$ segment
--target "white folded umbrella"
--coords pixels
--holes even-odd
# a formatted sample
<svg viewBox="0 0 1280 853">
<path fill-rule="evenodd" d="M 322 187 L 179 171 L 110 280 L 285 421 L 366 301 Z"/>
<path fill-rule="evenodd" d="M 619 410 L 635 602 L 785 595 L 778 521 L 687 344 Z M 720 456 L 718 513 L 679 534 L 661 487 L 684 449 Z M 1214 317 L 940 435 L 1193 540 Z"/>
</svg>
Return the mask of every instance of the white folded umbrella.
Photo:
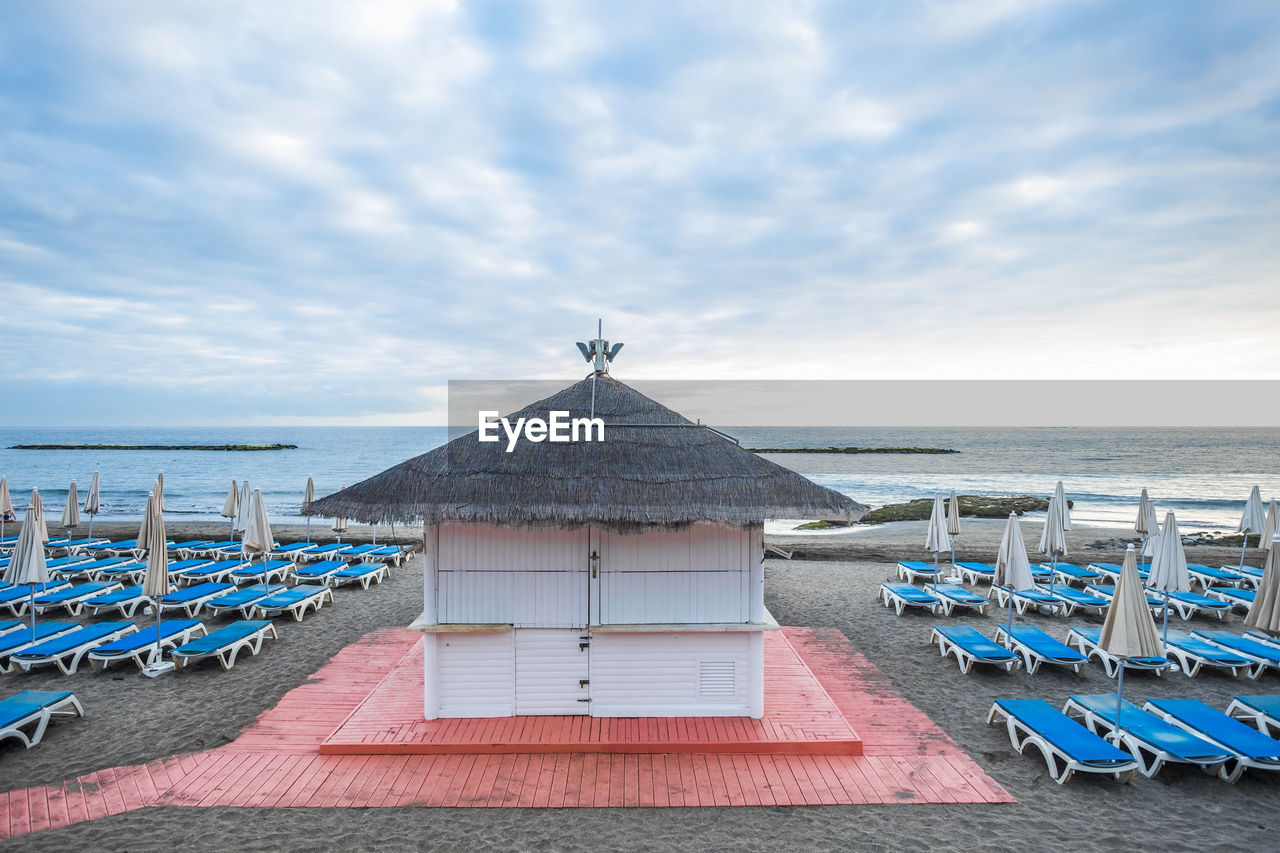
<svg viewBox="0 0 1280 853">
<path fill-rule="evenodd" d="M 1034 589 L 1035 583 L 1030 568 L 1025 545 L 1016 513 L 1011 512 L 1004 531 L 998 553 L 993 584 L 1014 591 L 1025 591 Z M 1009 596 L 1009 609 L 1008 628 L 1011 629 L 1013 620 L 1013 597 Z"/>
<path fill-rule="evenodd" d="M 76 481 L 72 480 L 70 485 L 66 502 L 60 522 L 60 526 L 69 532 L 80 525 L 79 501 Z"/>
<path fill-rule="evenodd" d="M 1058 481 L 1056 485 L 1054 495 L 1057 499 L 1061 507 L 1063 520 L 1062 524 L 1064 531 L 1069 531 L 1073 528 L 1070 516 L 1070 510 L 1062 481 Z"/>
<path fill-rule="evenodd" d="M 1265 514 L 1261 500 L 1259 487 L 1254 485 L 1245 506 L 1238 529 L 1243 535 L 1242 553 L 1239 565 L 1244 566 L 1248 539 L 1251 533 L 1261 533 L 1266 523 Z M 1263 547 L 1261 539 L 1258 546 Z"/>
<path fill-rule="evenodd" d="M 144 674 L 152 677 L 174 669 L 174 663 L 163 661 L 161 637 L 162 615 L 159 599 L 169 591 L 167 538 L 158 496 L 153 492 L 149 497 L 142 527 L 145 532 L 145 538 L 139 538 L 138 547 L 145 547 L 147 554 L 146 569 L 142 586 L 142 593 L 152 599 L 156 620 L 156 640 L 154 661 L 143 669 Z"/>
<path fill-rule="evenodd" d="M 231 481 L 229 491 L 220 512 L 221 516 L 230 520 L 231 528 L 230 534 L 234 541 L 235 521 L 239 513 L 240 499 L 237 482 L 234 478 Z"/>
<path fill-rule="evenodd" d="M 306 512 L 311 502 L 314 502 L 314 485 L 313 478 L 309 476 L 304 491 L 302 506 L 302 511 Z M 310 544 L 310 531 L 311 515 L 306 515 L 306 541 Z"/>
<path fill-rule="evenodd" d="M 1175 513 L 1168 511 L 1157 547 L 1153 555 L 1147 582 L 1148 587 L 1166 592 L 1165 605 L 1163 609 L 1163 640 L 1167 642 L 1168 616 L 1169 606 L 1167 594 L 1176 591 L 1190 591 L 1190 581 L 1185 552 L 1178 530 Z"/>
<path fill-rule="evenodd" d="M 13 513 L 13 507 L 7 482 L 7 477 L 0 477 L 0 539 L 4 539 L 4 525 L 8 519 L 9 515 Z"/>
<path fill-rule="evenodd" d="M 950 541 L 947 529 L 946 516 L 943 506 L 942 494 L 938 492 L 935 497 L 927 529 L 925 547 L 934 553 L 934 585 L 936 588 L 937 578 L 938 553 L 950 549 Z"/>
<path fill-rule="evenodd" d="M 1256 593 L 1255 598 L 1244 621 L 1244 625 L 1264 631 L 1274 636 L 1280 633 L 1280 534 L 1271 540 L 1263 576 Z"/>
<path fill-rule="evenodd" d="M 99 472 L 95 471 L 92 477 L 85 499 L 82 511 L 90 517 L 89 528 L 89 536 L 92 537 L 92 530 L 94 519 L 100 511 L 100 489 Z"/>
<path fill-rule="evenodd" d="M 48 538 L 43 516 L 43 506 L 38 490 L 33 490 L 30 503 L 24 517 L 22 527 L 8 566 L 3 575 L 4 582 L 14 585 L 32 585 L 30 590 L 31 636 L 35 640 L 35 617 L 34 600 L 36 592 L 34 585 L 48 583 L 49 575 L 45 556 L 44 545 Z"/>
<path fill-rule="evenodd" d="M 1117 724 L 1122 710 L 1123 683 L 1126 658 L 1157 657 L 1163 655 L 1163 647 L 1147 604 L 1145 591 L 1137 570 L 1137 554 L 1130 545 L 1126 551 L 1119 579 L 1105 618 L 1099 642 L 1100 648 L 1121 659 L 1117 692 Z"/>
<path fill-rule="evenodd" d="M 248 522 L 242 541 L 242 549 L 245 555 L 250 559 L 255 556 L 264 556 L 273 549 L 275 544 L 264 502 L 260 490 L 255 489 L 252 495 Z"/>
</svg>

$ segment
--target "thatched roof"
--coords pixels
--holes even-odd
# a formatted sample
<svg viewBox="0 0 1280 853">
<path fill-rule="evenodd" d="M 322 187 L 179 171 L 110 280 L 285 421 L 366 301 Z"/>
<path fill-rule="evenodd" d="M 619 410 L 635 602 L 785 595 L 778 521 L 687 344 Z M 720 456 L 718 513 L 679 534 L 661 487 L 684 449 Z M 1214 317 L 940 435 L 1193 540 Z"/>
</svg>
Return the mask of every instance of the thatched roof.
<svg viewBox="0 0 1280 853">
<path fill-rule="evenodd" d="M 607 375 L 594 377 L 595 414 L 605 422 L 604 442 L 557 443 L 520 441 L 510 453 L 505 442 L 480 442 L 476 431 L 308 505 L 307 515 L 344 516 L 366 523 L 468 521 L 512 525 L 596 525 L 626 530 L 646 525 L 685 525 L 706 520 L 747 526 L 771 518 L 822 518 L 852 522 L 865 514 L 867 507 L 743 449 L 710 429 L 701 427 Z M 507 417 L 549 418 L 549 411 L 569 411 L 574 418 L 590 414 L 594 378 L 590 377 Z"/>
</svg>

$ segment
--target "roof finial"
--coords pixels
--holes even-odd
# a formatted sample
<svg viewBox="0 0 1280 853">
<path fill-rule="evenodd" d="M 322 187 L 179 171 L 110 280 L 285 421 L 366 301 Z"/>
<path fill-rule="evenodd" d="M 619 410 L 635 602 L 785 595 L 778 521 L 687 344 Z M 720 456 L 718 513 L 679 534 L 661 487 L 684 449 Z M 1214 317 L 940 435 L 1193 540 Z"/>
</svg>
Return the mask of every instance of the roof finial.
<svg viewBox="0 0 1280 853">
<path fill-rule="evenodd" d="M 608 366 L 623 346 L 623 343 L 616 343 L 610 348 L 609 342 L 602 337 L 602 319 L 599 318 L 597 338 L 592 340 L 588 343 L 577 342 L 577 346 L 587 362 L 594 362 L 594 375 L 608 375 Z"/>
</svg>

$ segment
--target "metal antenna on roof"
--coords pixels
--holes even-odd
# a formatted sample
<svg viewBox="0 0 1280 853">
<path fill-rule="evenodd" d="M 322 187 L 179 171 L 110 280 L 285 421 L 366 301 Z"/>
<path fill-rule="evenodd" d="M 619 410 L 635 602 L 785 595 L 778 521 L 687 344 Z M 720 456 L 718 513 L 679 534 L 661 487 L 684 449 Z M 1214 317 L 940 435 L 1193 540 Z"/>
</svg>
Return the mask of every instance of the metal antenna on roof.
<svg viewBox="0 0 1280 853">
<path fill-rule="evenodd" d="M 602 338 L 602 319 L 598 319 L 598 327 L 597 338 L 592 340 L 588 343 L 577 342 L 577 346 L 586 361 L 593 364 L 592 387 L 591 417 L 594 417 L 594 410 L 596 377 L 608 374 L 608 366 L 614 359 L 623 346 L 623 343 L 616 343 L 611 348 L 608 341 Z"/>
</svg>

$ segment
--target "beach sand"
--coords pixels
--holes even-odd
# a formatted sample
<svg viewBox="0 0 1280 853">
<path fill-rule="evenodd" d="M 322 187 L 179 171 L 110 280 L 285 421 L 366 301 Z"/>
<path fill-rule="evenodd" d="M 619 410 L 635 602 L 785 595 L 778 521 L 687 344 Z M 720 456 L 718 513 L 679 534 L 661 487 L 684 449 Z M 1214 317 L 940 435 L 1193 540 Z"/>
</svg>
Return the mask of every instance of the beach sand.
<svg viewBox="0 0 1280 853">
<path fill-rule="evenodd" d="M 1063 787 L 1051 781 L 1038 754 L 1015 754 L 1003 728 L 984 724 L 991 701 L 999 697 L 1040 697 L 1060 707 L 1069 693 L 1109 693 L 1115 686 L 1095 665 L 1084 678 L 1046 668 L 1034 676 L 978 671 L 967 677 L 927 643 L 930 627 L 942 618 L 910 613 L 899 618 L 876 601 L 875 591 L 899 559 L 923 559 L 923 523 L 907 522 L 836 536 L 772 536 L 769 541 L 818 559 L 767 560 L 766 603 L 781 624 L 837 628 L 886 675 L 899 692 L 927 714 L 1020 802 L 1012 805 L 669 809 L 305 809 L 151 808 L 13 839 L 6 847 L 32 851 L 77 849 L 287 850 L 532 849 L 567 850 L 681 849 L 766 851 L 819 849 L 864 850 L 1015 848 L 1078 850 L 1130 845 L 1142 850 L 1271 849 L 1280 830 L 1280 780 L 1250 770 L 1234 787 L 1194 770 L 1167 766 L 1156 778 L 1122 786 L 1105 777 L 1078 776 Z M 28 751 L 12 740 L 0 746 L 0 790 L 56 782 L 87 772 L 222 745 L 345 646 L 374 629 L 408 624 L 421 611 L 421 562 L 416 558 L 380 587 L 337 590 L 335 603 L 299 623 L 280 622 L 281 639 L 228 672 L 206 665 L 152 682 L 131 670 L 64 677 L 44 672 L 2 676 L 6 689 L 74 689 L 87 708 L 87 719 L 55 722 L 42 744 Z M 1135 676 L 1126 679 L 1126 697 L 1138 701 L 1155 696 L 1193 696 L 1222 708 L 1233 694 L 1280 693 L 1280 676 L 1270 673 L 1255 683 L 1210 673 L 1195 678 Z M 1070 534 L 1071 561 L 1120 560 L 1125 532 L 1079 528 Z M 1003 523 L 966 521 L 957 556 L 992 561 Z M 1237 548 L 1188 548 L 1189 560 L 1217 565 L 1235 562 Z M 1030 616 L 1021 618 L 1063 637 L 1067 625 L 1101 621 L 1084 615 L 1068 620 Z M 226 527 L 169 525 L 170 537 L 200 538 Z M 986 617 L 951 617 L 947 623 L 970 623 L 991 634 L 1003 614 Z M 1040 525 L 1026 521 L 1023 534 L 1034 552 Z M 95 525 L 95 532 L 132 535 L 127 526 Z M 288 541 L 296 532 L 282 527 L 276 537 Z"/>
</svg>

